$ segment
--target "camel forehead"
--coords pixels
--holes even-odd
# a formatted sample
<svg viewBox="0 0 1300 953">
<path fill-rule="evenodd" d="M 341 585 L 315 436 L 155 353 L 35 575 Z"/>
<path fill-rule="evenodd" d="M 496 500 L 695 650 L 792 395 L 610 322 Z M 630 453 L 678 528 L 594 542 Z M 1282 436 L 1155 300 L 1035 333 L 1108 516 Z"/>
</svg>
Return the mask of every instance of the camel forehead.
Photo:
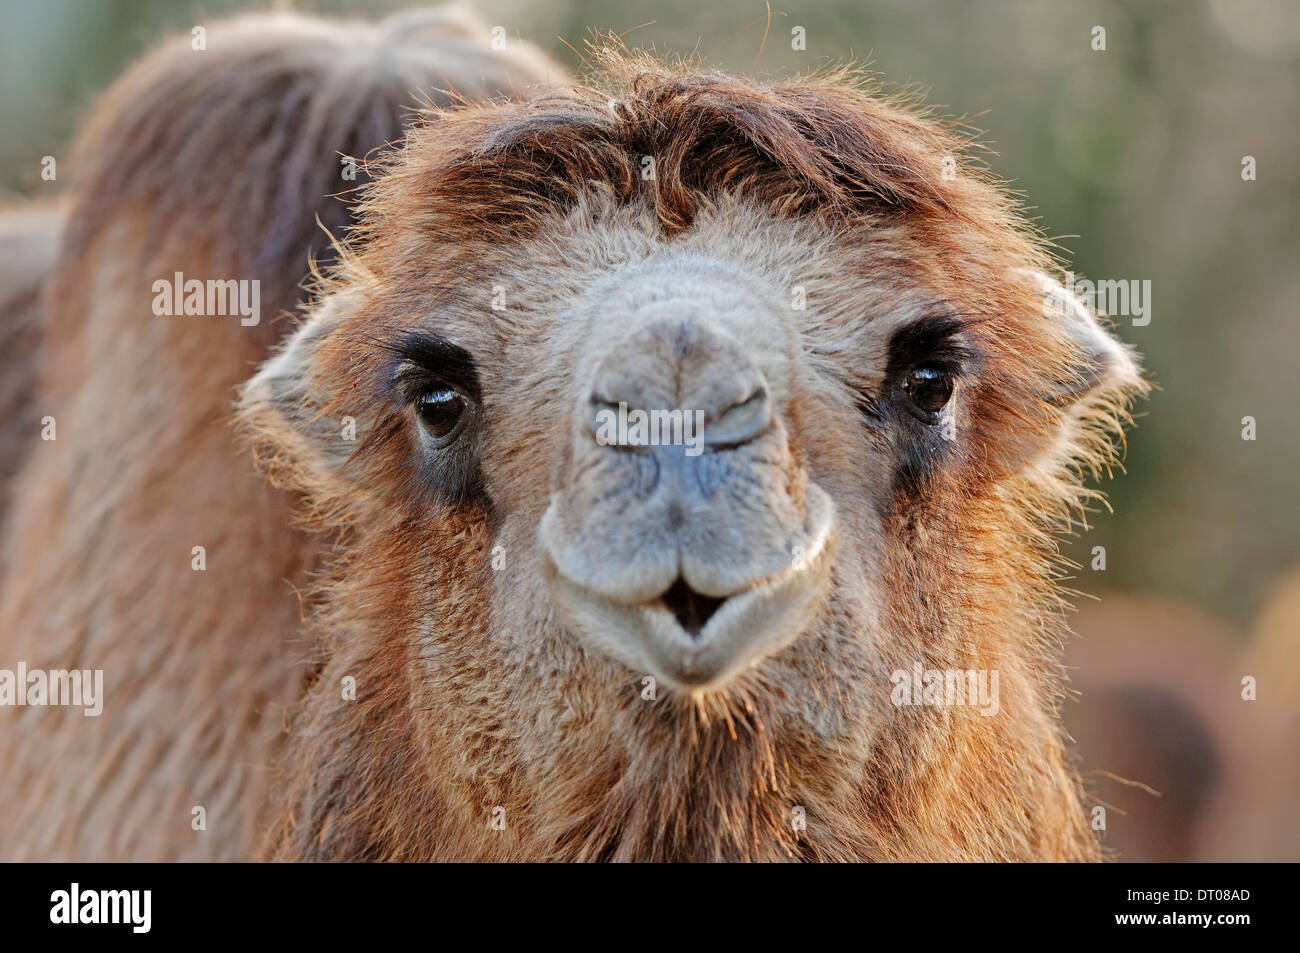
<svg viewBox="0 0 1300 953">
<path fill-rule="evenodd" d="M 807 335 L 811 347 L 862 349 L 925 306 L 951 299 L 953 313 L 1011 313 L 1027 303 L 1004 290 L 1002 276 L 1035 261 L 1038 253 L 1003 194 L 973 167 L 950 176 L 940 159 L 962 154 L 962 142 L 944 127 L 861 88 L 846 74 L 765 85 L 687 66 L 666 69 L 639 61 L 612 64 L 597 84 L 557 90 L 524 104 L 499 104 L 447 113 L 416 131 L 392 168 L 378 180 L 365 206 L 366 233 L 376 240 L 362 256 L 398 307 L 383 317 L 405 314 L 490 362 L 517 346 L 516 359 L 534 359 L 561 335 L 584 325 L 570 306 L 600 279 L 669 248 L 696 251 L 742 272 L 788 327 Z M 424 285 L 428 306 L 421 316 L 408 307 Z"/>
<path fill-rule="evenodd" d="M 944 304 L 923 280 L 917 256 L 898 235 L 864 229 L 854 242 L 805 220 L 779 218 L 734 197 L 700 214 L 687 231 L 666 236 L 648 209 L 584 206 L 560 218 L 540 235 L 500 248 L 469 280 L 454 281 L 456 304 L 429 310 L 418 319 L 427 329 L 449 337 L 487 364 L 499 359 L 506 368 L 544 352 L 581 353 L 612 336 L 632 333 L 646 321 L 669 316 L 715 319 L 754 348 L 825 354 L 843 348 L 862 356 L 878 355 L 883 373 L 884 344 L 898 327 Z"/>
</svg>

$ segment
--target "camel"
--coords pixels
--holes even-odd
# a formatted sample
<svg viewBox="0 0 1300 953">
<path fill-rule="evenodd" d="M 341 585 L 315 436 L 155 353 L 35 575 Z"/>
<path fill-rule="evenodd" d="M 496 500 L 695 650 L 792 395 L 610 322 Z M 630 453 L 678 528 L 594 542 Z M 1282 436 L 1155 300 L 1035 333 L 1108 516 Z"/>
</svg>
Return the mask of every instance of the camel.
<svg viewBox="0 0 1300 953">
<path fill-rule="evenodd" d="M 240 421 L 262 473 L 301 500 L 299 518 L 332 546 L 308 602 L 315 675 L 292 716 L 262 856 L 276 860 L 821 861 L 1096 860 L 1101 854 L 1060 725 L 1060 644 L 1067 631 L 1054 535 L 1072 529 L 1095 495 L 1082 478 L 1111 464 L 1130 401 L 1146 390 L 1137 357 L 1055 279 L 1053 261 L 1002 188 L 974 162 L 953 130 L 839 72 L 763 83 L 597 44 L 590 78 L 526 102 L 473 106 L 420 126 L 368 189 L 353 241 L 321 280 L 302 323 L 242 390 Z M 932 688 L 931 673 L 983 679 L 997 694 L 986 707 Z M 673 428 L 702 422 L 696 454 Z"/>
<path fill-rule="evenodd" d="M 83 169 L 49 288 L 42 390 L 60 436 L 30 453 L 15 487 L 3 582 L 1 658 L 105 671 L 104 710 L 0 709 L 3 859 L 536 860 L 1094 860 L 1101 856 L 1059 720 L 1066 602 L 1055 544 L 1097 495 L 1084 479 L 1111 463 L 1130 402 L 1145 391 L 1137 356 L 1059 284 L 1047 247 L 954 130 L 840 72 L 763 82 L 597 44 L 592 75 L 570 86 L 538 57 L 510 69 L 550 88 L 534 96 L 433 105 L 397 147 L 368 164 L 364 202 L 342 211 L 328 197 L 340 154 L 364 154 L 401 133 L 353 134 L 377 110 L 356 92 L 393 36 L 264 20 L 209 37 L 202 66 L 175 44 L 144 60 L 107 95 L 82 136 Z M 176 275 L 258 281 L 263 316 L 302 305 L 300 323 L 150 313 L 154 284 Z M 237 453 L 228 397 L 239 380 L 238 429 L 268 488 Z M 238 129 L 265 140 L 222 151 Z M 320 273 L 300 290 L 311 257 Z"/>
</svg>

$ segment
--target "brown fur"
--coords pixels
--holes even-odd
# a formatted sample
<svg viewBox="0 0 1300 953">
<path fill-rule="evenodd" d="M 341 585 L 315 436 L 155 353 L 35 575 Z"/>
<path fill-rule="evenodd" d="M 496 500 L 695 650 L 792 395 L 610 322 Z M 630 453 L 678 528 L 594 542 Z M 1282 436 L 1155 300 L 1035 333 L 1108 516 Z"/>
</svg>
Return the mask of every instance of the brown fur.
<svg viewBox="0 0 1300 953">
<path fill-rule="evenodd" d="M 288 326 L 279 316 L 298 302 L 311 257 L 330 254 L 324 226 L 338 233 L 351 219 L 341 194 L 366 180 L 364 164 L 355 183 L 341 178 L 341 155 L 364 157 L 400 139 L 417 97 L 444 106 L 460 97 L 508 95 L 547 79 L 550 64 L 531 47 L 491 53 L 486 27 L 453 12 L 401 14 L 381 24 L 337 23 L 293 15 L 251 16 L 207 27 L 207 50 L 193 51 L 188 34 L 168 41 L 133 67 L 97 104 L 66 167 L 76 176 L 64 242 L 52 279 L 40 407 L 57 419 L 58 439 L 44 444 L 30 426 L 20 439 L 36 444 L 14 491 L 15 520 L 7 539 L 0 650 L 2 667 L 104 669 L 106 700 L 100 718 L 61 708 L 0 709 L 0 858 L 7 860 L 241 859 L 250 856 L 285 707 L 300 696 L 306 669 L 294 637 L 301 611 L 295 590 L 304 580 L 316 546 L 291 530 L 288 500 L 256 478 L 228 426 L 234 390 Z M 152 283 L 179 271 L 199 280 L 237 278 L 261 281 L 261 322 L 245 328 L 233 317 L 159 317 L 151 313 Z M 190 569 L 194 546 L 206 547 L 207 571 Z M 191 829 L 193 806 L 206 808 L 207 831 Z"/>
<path fill-rule="evenodd" d="M 276 859 L 892 860 L 1093 859 L 1099 854 L 1058 726 L 1064 605 L 1051 538 L 1088 498 L 1076 471 L 1104 464 L 1127 397 L 1144 389 L 1126 353 L 1092 354 L 1044 314 L 1038 286 L 1022 277 L 1048 260 L 999 189 L 966 161 L 956 179 L 941 175 L 943 158 L 963 155 L 964 142 L 938 124 L 864 90 L 855 76 L 835 75 L 761 84 L 609 53 L 593 85 L 530 102 L 438 114 L 377 182 L 364 209 L 360 244 L 335 273 L 298 340 L 246 390 L 244 418 L 264 472 L 305 495 L 307 517 L 345 542 L 322 582 L 312 625 L 321 665 L 293 726 L 281 815 L 265 846 Z M 816 479 L 835 500 L 841 526 L 833 592 L 809 633 L 720 690 L 641 700 L 639 675 L 573 638 L 543 595 L 535 567 L 537 526 L 564 469 L 567 407 L 581 343 L 562 349 L 567 299 L 603 268 L 671 247 L 718 256 L 807 287 L 822 324 L 807 327 L 781 407 L 797 479 Z M 965 397 L 961 448 L 943 467 L 899 491 L 861 461 L 895 453 L 863 430 L 853 396 L 880 384 L 863 352 L 874 330 L 862 317 L 916 297 L 959 313 L 980 367 Z M 396 340 L 417 326 L 444 334 L 475 356 L 482 381 L 484 425 L 476 438 L 483 492 L 447 502 L 419 481 L 411 419 L 383 386 Z M 891 708 L 887 674 L 916 660 L 937 668 L 1000 670 L 1003 714 L 992 719 L 962 708 Z M 354 453 L 331 438 L 341 415 L 363 420 L 367 436 Z M 485 303 L 498 282 L 516 295 L 508 314 L 491 315 Z M 511 570 L 494 574 L 489 561 L 500 544 Z M 357 701 L 340 699 L 343 677 L 358 679 Z M 789 824 L 793 807 L 806 809 L 806 833 Z M 644 155 L 658 160 L 653 180 L 640 175 Z M 490 829 L 495 807 L 504 808 L 505 830 Z"/>
</svg>

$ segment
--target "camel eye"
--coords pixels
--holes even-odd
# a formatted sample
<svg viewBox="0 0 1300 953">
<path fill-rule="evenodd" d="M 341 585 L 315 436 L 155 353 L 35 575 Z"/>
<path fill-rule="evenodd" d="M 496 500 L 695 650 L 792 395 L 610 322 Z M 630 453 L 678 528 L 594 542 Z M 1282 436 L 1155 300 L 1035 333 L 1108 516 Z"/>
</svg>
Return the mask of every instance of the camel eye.
<svg viewBox="0 0 1300 953">
<path fill-rule="evenodd" d="M 952 374 L 938 367 L 931 365 L 919 365 L 909 372 L 904 383 L 904 389 L 917 415 L 926 422 L 935 422 L 939 413 L 949 402 L 954 386 Z"/>
<path fill-rule="evenodd" d="M 417 409 L 423 428 L 436 443 L 445 446 L 458 434 L 466 406 L 464 398 L 457 391 L 447 388 L 436 388 L 422 395 L 417 403 Z"/>
</svg>

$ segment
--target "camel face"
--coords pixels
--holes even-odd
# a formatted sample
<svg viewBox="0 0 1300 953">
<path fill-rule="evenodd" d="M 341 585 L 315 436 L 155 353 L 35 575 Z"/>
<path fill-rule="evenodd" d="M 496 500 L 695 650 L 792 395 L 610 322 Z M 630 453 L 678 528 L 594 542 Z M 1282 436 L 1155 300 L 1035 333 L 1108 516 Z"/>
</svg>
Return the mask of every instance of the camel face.
<svg viewBox="0 0 1300 953">
<path fill-rule="evenodd" d="M 584 325 L 587 345 L 574 370 L 570 444 L 556 465 L 557 481 L 539 531 L 542 567 L 552 599 L 568 627 L 588 644 L 631 667 L 673 686 L 692 688 L 718 684 L 793 641 L 810 625 L 826 593 L 834 527 L 834 504 L 794 454 L 785 415 L 801 333 L 782 287 L 718 258 L 666 249 L 604 277 L 576 302 L 570 319 Z"/>
<path fill-rule="evenodd" d="M 909 272 L 890 266 L 905 250 L 887 236 L 839 249 L 803 223 L 782 220 L 735 198 L 699 215 L 688 232 L 668 237 L 652 215 L 593 205 L 546 234 L 478 261 L 476 270 L 407 275 L 400 284 L 349 285 L 330 298 L 250 386 L 250 396 L 302 406 L 301 381 L 365 364 L 378 336 L 384 344 L 368 385 L 379 397 L 355 448 L 322 433 L 333 481 L 388 440 L 400 448 L 369 490 L 380 492 L 371 519 L 436 521 L 447 508 L 466 513 L 487 541 L 469 577 L 480 590 L 485 625 L 499 651 L 511 658 L 521 640 L 588 654 L 607 679 L 653 677 L 667 689 L 690 695 L 725 692 L 740 679 L 757 686 L 775 677 L 764 662 L 803 640 L 809 644 L 777 665 L 778 681 L 847 640 L 865 665 L 877 664 L 885 631 L 907 627 L 909 606 L 884 594 L 885 550 L 901 477 L 913 456 L 940 457 L 961 399 L 939 385 L 938 404 L 923 411 L 909 394 L 907 372 L 935 361 L 931 353 L 900 357 L 900 340 L 926 331 L 951 306 Z M 441 632 L 447 615 L 446 588 L 434 586 L 411 595 L 421 631 Z M 864 412 L 862 394 L 876 394 L 875 416 Z M 941 337 L 949 354 L 961 336 Z"/>
</svg>

